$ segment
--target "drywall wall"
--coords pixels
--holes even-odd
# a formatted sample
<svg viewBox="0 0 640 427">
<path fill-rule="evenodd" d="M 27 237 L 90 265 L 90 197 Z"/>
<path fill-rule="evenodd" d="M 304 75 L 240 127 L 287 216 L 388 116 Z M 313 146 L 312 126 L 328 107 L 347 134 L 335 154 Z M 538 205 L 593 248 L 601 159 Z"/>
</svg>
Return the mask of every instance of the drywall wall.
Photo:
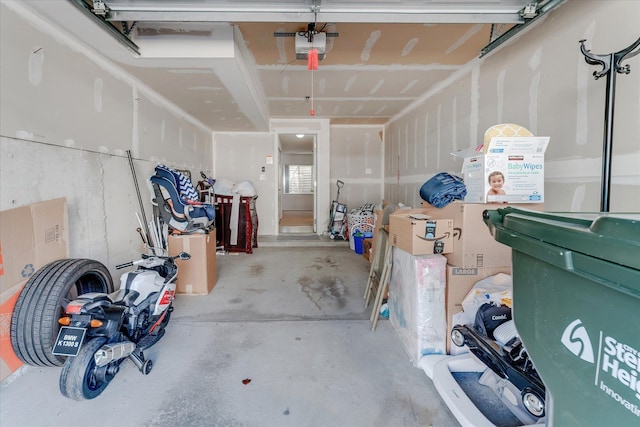
<svg viewBox="0 0 640 427">
<path fill-rule="evenodd" d="M 395 118 L 387 125 L 385 152 L 385 199 L 416 206 L 420 203 L 419 188 L 428 178 L 441 171 L 460 172 L 461 162 L 448 154 L 453 151 L 482 144 L 484 131 L 496 123 L 517 123 L 529 128 L 534 134 L 552 137 L 546 154 L 545 193 L 545 209 L 559 211 L 599 211 L 600 201 L 605 93 L 605 79 L 594 80 L 592 73 L 601 69 L 586 63 L 579 49 L 579 40 L 586 39 L 586 45 L 593 53 L 606 54 L 624 49 L 638 38 L 636 18 L 640 15 L 640 1 L 584 1 L 569 0 L 514 39 L 489 55 L 474 61 L 452 79 L 425 96 L 423 102 Z M 631 66 L 631 74 L 617 74 L 612 171 L 611 211 L 640 211 L 640 172 L 637 166 L 640 162 L 640 57 L 636 56 L 625 62 Z"/>
<path fill-rule="evenodd" d="M 278 203 L 282 202 L 278 196 L 279 164 L 283 161 L 278 158 L 278 134 L 291 134 L 300 133 L 316 135 L 317 186 L 316 190 L 317 202 L 316 207 L 317 225 L 316 230 L 319 235 L 327 230 L 329 221 L 330 201 L 336 197 L 336 179 L 344 180 L 345 185 L 340 195 L 341 203 L 347 203 L 349 209 L 360 207 L 364 203 L 379 203 L 382 197 L 382 166 L 383 144 L 381 135 L 383 128 L 378 125 L 356 126 L 345 125 L 329 126 L 329 120 L 274 119 L 271 123 L 272 133 L 214 133 L 214 146 L 215 178 L 229 180 L 235 182 L 249 180 L 256 186 L 258 197 L 256 205 L 260 223 L 258 235 L 278 235 Z M 260 175 L 264 175 L 264 180 L 260 180 Z M 265 166 L 265 173 L 261 172 Z"/>
<path fill-rule="evenodd" d="M 337 180 L 344 181 L 344 186 L 340 192 L 340 202 L 347 205 L 348 210 L 356 209 L 365 204 L 380 204 L 382 197 L 383 161 L 383 127 L 376 125 L 365 126 L 345 125 L 332 125 L 331 130 L 331 147 L 330 151 L 331 177 L 330 182 L 332 199 L 335 199 L 337 192 Z"/>
<path fill-rule="evenodd" d="M 259 220 L 258 235 L 273 235 L 277 224 L 273 225 L 274 199 L 270 196 L 276 191 L 277 171 L 274 164 L 273 135 L 266 133 L 214 133 L 214 153 L 215 173 L 212 177 L 218 180 L 218 184 L 225 182 L 230 183 L 223 187 L 230 188 L 232 184 L 237 184 L 248 181 L 254 187 L 257 197 L 255 205 Z M 265 171 L 261 172 L 264 166 Z"/>
<path fill-rule="evenodd" d="M 141 245 L 136 214 L 140 209 L 127 153 L 131 152 L 147 218 L 151 220 L 152 212 L 147 180 L 158 162 L 197 173 L 201 170 L 210 171 L 212 164 L 212 139 L 210 130 L 180 111 L 96 53 L 71 39 L 14 2 L 10 7 L 3 2 L 0 6 L 0 62 L 2 66 L 0 77 L 0 177 L 1 181 L 0 210 L 7 209 L 57 197 L 66 197 L 68 201 L 70 256 L 98 259 L 113 271 L 113 265 L 139 257 Z"/>
<path fill-rule="evenodd" d="M 468 92 L 471 77 L 463 76 L 448 86 L 447 92 L 438 92 L 429 97 L 428 102 L 412 111 L 390 125 L 385 132 L 385 185 L 384 198 L 392 202 L 400 202 L 412 206 L 418 206 L 420 202 L 419 191 L 422 184 L 434 174 L 443 171 L 457 173 L 461 170 L 461 163 L 448 153 L 468 146 L 471 136 L 468 124 L 471 108 Z"/>
</svg>

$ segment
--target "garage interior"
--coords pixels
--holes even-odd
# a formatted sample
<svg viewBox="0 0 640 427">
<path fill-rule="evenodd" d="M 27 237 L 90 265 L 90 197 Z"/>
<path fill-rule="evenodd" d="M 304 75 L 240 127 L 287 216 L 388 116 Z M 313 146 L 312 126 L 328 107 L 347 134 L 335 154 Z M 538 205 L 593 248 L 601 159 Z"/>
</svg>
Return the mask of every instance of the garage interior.
<svg viewBox="0 0 640 427">
<path fill-rule="evenodd" d="M 461 424 L 424 371 L 413 365 L 389 321 L 381 318 L 374 333 L 363 300 L 370 266 L 347 242 L 328 238 L 337 180 L 345 183 L 338 196 L 349 210 L 383 203 L 420 208 L 422 184 L 441 171 L 460 175 L 462 160 L 450 153 L 482 146 L 485 129 L 500 123 L 519 123 L 537 136 L 551 137 L 545 155 L 544 212 L 640 212 L 640 85 L 637 50 L 625 58 L 615 80 L 615 125 L 606 110 L 607 81 L 593 77 L 603 66 L 585 61 L 580 40 L 588 51 L 603 55 L 623 50 L 637 42 L 640 3 L 632 0 L 517 0 L 345 1 L 317 0 L 247 1 L 75 0 L 26 1 L 0 0 L 0 212 L 64 197 L 66 203 L 66 257 L 100 260 L 117 279 L 116 265 L 140 257 L 139 213 L 153 211 L 148 180 L 159 163 L 190 173 L 195 185 L 201 172 L 223 184 L 249 183 L 256 193 L 257 244 L 251 253 L 218 253 L 216 285 L 207 295 L 177 295 L 167 335 L 148 352 L 157 367 L 144 377 L 128 362 L 103 394 L 91 402 L 72 402 L 58 394 L 59 369 L 6 363 L 11 308 L 28 275 L 11 283 L 6 273 L 0 274 L 2 385 L 0 389 L 0 424 L 8 426 L 92 424 L 110 426 L 128 420 L 129 425 L 310 426 L 343 425 L 455 426 Z M 291 165 L 309 167 L 311 189 L 297 194 L 288 188 L 285 171 Z M 306 56 L 310 44 L 320 49 L 316 70 Z M 137 172 L 138 193 L 132 179 L 132 168 Z"/>
</svg>

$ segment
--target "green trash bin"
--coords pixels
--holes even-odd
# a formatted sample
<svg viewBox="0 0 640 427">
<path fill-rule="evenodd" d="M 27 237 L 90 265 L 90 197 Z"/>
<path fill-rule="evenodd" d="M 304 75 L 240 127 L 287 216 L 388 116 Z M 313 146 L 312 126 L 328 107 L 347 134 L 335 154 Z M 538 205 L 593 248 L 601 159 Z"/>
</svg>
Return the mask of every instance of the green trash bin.
<svg viewBox="0 0 640 427">
<path fill-rule="evenodd" d="M 513 303 L 513 318 L 520 337 L 547 389 L 547 422 L 549 426 L 640 426 L 640 214 L 564 214 L 539 212 L 511 207 L 484 211 L 484 219 L 496 241 L 512 247 Z"/>
</svg>

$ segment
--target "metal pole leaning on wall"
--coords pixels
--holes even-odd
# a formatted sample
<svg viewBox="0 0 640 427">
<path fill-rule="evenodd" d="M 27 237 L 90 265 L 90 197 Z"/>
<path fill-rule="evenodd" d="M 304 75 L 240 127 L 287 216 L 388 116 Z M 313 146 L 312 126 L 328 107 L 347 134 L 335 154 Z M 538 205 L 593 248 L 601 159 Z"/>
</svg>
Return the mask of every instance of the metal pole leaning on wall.
<svg viewBox="0 0 640 427">
<path fill-rule="evenodd" d="M 601 212 L 609 212 L 610 206 L 611 162 L 613 134 L 614 107 L 616 79 L 616 73 L 630 74 L 630 65 L 620 66 L 621 62 L 634 56 L 640 53 L 640 38 L 630 46 L 620 51 L 604 55 L 599 55 L 591 53 L 585 46 L 585 40 L 580 40 L 580 48 L 586 62 L 591 65 L 598 65 L 602 66 L 602 70 L 593 72 L 593 75 L 596 80 L 604 76 L 607 76 L 605 107 L 603 152 L 601 186 L 601 204 L 600 208 Z"/>
<path fill-rule="evenodd" d="M 130 166 L 134 183 L 135 188 L 137 195 L 140 207 L 142 217 L 144 230 L 146 239 L 146 243 L 149 247 L 153 246 L 150 238 L 149 227 L 146 216 L 136 175 L 132 157 L 130 149 L 126 151 Z"/>
</svg>

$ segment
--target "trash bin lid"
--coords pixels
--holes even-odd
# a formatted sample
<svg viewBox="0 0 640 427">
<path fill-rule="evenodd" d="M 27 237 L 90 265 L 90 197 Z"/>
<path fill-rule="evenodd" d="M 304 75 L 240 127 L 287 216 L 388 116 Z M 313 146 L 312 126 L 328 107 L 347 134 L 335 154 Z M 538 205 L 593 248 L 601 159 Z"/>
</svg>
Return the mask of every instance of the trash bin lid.
<svg viewBox="0 0 640 427">
<path fill-rule="evenodd" d="M 542 212 L 509 206 L 508 207 L 485 211 L 484 219 L 490 229 L 493 236 L 498 240 L 495 230 L 520 233 L 529 237 L 573 251 L 639 270 L 640 270 L 640 213 L 554 213 Z"/>
</svg>

